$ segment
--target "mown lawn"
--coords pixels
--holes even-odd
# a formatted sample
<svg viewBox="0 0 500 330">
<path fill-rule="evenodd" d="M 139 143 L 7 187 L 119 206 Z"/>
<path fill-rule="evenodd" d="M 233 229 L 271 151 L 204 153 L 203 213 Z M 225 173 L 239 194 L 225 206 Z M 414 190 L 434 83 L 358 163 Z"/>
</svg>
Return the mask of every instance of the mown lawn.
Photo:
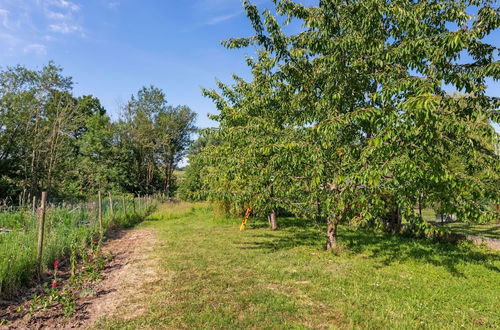
<svg viewBox="0 0 500 330">
<path fill-rule="evenodd" d="M 463 222 L 448 222 L 444 224 L 446 229 L 447 227 L 451 232 L 459 234 L 478 236 L 496 239 L 500 239 L 500 224 L 496 223 L 484 224 L 475 224 Z M 435 210 L 429 209 L 422 210 L 422 215 L 425 220 L 432 223 L 440 224 L 440 220 L 436 218 Z"/>
<path fill-rule="evenodd" d="M 269 328 L 489 328 L 500 327 L 500 254 L 465 243 L 459 246 L 358 231 L 344 227 L 339 232 L 345 250 L 336 256 L 322 251 L 323 238 L 322 229 L 310 223 L 293 219 L 281 219 L 281 231 L 269 232 L 264 221 L 251 218 L 249 230 L 242 232 L 238 230 L 240 219 L 231 219 L 215 216 L 206 205 L 175 204 L 166 204 L 143 225 L 157 229 L 158 237 L 157 252 L 160 256 L 162 279 L 151 286 L 149 297 L 136 301 L 131 297 L 130 302 L 147 307 L 140 315 L 107 319 L 99 324 L 98 328 Z"/>
<path fill-rule="evenodd" d="M 457 222 L 453 223 L 450 223 L 446 225 L 453 232 L 462 234 L 467 235 L 471 235 L 485 237 L 487 238 L 500 239 L 500 224 L 469 224 Z"/>
</svg>

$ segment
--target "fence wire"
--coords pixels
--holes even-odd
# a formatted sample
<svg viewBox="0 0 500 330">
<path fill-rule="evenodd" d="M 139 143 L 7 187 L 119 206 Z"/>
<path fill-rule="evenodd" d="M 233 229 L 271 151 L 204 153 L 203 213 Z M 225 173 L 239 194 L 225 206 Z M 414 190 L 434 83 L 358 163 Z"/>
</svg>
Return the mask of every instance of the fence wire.
<svg viewBox="0 0 500 330">
<path fill-rule="evenodd" d="M 44 241 L 40 265 L 37 260 L 37 245 L 41 210 L 40 205 L 35 209 L 31 206 L 0 206 L 0 297 L 7 296 L 13 294 L 24 284 L 34 279 L 38 270 L 48 270 L 54 261 L 67 257 L 71 253 L 78 253 L 84 250 L 108 231 L 120 227 L 130 227 L 145 217 L 153 210 L 157 200 L 151 197 L 132 198 L 125 196 L 102 196 L 102 223 L 103 233 L 100 232 L 98 199 L 93 199 L 83 203 L 70 204 L 65 202 L 47 204 L 45 210 Z"/>
</svg>

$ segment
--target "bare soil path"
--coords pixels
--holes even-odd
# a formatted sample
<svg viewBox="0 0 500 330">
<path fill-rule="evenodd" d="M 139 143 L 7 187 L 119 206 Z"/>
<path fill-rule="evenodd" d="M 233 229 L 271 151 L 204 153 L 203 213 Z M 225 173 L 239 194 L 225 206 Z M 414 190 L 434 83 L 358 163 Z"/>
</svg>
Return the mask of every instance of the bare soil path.
<svg viewBox="0 0 500 330">
<path fill-rule="evenodd" d="M 78 299 L 76 311 L 72 317 L 66 318 L 61 310 L 48 310 L 42 313 L 38 313 L 31 318 L 27 315 L 13 320 L 8 324 L 0 327 L 0 329 L 57 329 L 92 328 L 101 318 L 117 316 L 134 318 L 141 314 L 142 310 L 141 305 L 135 305 L 133 301 L 139 301 L 147 295 L 147 286 L 159 279 L 156 256 L 153 252 L 156 242 L 154 229 L 133 229 L 118 232 L 105 243 L 104 253 L 111 253 L 113 257 L 102 273 L 104 279 L 98 283 L 92 296 Z M 131 301 L 130 297 L 138 298 Z M 24 305 L 30 303 L 25 301 Z"/>
</svg>

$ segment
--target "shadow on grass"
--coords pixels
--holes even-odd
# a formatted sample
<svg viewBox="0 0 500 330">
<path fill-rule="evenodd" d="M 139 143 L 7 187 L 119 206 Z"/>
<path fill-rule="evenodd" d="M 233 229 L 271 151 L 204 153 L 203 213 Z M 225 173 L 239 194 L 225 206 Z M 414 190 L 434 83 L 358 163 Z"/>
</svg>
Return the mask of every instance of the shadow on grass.
<svg viewBox="0 0 500 330">
<path fill-rule="evenodd" d="M 482 228 L 484 226 L 479 225 L 473 226 L 467 224 L 459 223 L 452 223 L 447 227 L 453 231 L 469 235 L 481 236 L 483 237 L 495 239 L 500 239 L 500 225 L 486 225 Z"/>
<path fill-rule="evenodd" d="M 301 219 L 290 217 L 280 217 L 278 220 L 278 224 L 280 229 L 300 228 L 307 229 L 317 223 L 317 222 L 306 219 Z M 270 226 L 266 219 L 262 218 L 250 218 L 249 223 L 249 229 L 256 229 L 269 228 Z"/>
<path fill-rule="evenodd" d="M 339 242 L 346 249 L 343 253 L 355 255 L 364 254 L 381 262 L 379 267 L 387 266 L 395 262 L 422 262 L 446 268 L 452 275 L 459 277 L 466 276 L 458 270 L 457 265 L 470 264 L 480 265 L 492 271 L 500 272 L 500 268 L 493 264 L 500 261 L 500 254 L 476 248 L 471 244 L 466 243 L 462 244 L 446 243 L 439 242 L 428 239 L 418 239 L 397 235 L 385 234 L 363 229 L 356 229 L 351 227 L 341 226 L 339 230 Z M 252 241 L 238 242 L 240 249 L 261 249 L 273 252 L 300 247 L 306 247 L 321 249 L 324 243 L 325 237 L 321 226 L 314 222 L 290 218 L 280 219 L 281 231 L 255 234 Z M 253 228 L 267 228 L 267 222 L 263 222 Z"/>
<path fill-rule="evenodd" d="M 394 262 L 419 261 L 446 268 L 449 272 L 455 276 L 463 277 L 465 275 L 457 269 L 457 265 L 462 264 L 478 264 L 492 271 L 500 272 L 500 268 L 494 265 L 494 262 L 500 261 L 500 254 L 485 250 L 481 250 L 473 247 L 472 243 L 466 243 L 460 244 L 439 242 L 429 239 L 419 239 L 395 235 L 375 233 L 367 230 L 356 230 L 348 229 L 342 232 L 341 240 L 343 237 L 346 247 L 353 253 L 359 253 L 370 252 L 373 257 L 381 259 L 381 266 L 387 266 Z"/>
</svg>

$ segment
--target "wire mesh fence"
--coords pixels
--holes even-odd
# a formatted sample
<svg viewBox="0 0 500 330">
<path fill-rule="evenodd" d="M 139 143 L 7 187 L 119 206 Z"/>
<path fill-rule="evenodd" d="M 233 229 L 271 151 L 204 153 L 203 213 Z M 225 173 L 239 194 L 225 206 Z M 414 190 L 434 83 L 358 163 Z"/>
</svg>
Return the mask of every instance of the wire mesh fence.
<svg viewBox="0 0 500 330">
<path fill-rule="evenodd" d="M 76 252 L 85 250 L 90 244 L 99 244 L 100 239 L 109 231 L 115 228 L 129 227 L 137 223 L 155 208 L 157 200 L 151 196 L 136 198 L 129 196 L 121 196 L 103 195 L 99 204 L 99 198 L 92 199 L 84 203 L 70 204 L 62 202 L 56 203 L 47 203 L 44 209 L 40 204 L 35 209 L 31 206 L 0 206 L 0 296 L 7 296 L 13 294 L 23 285 L 36 278 L 38 274 L 46 270 L 57 260 Z M 40 219 L 43 211 L 45 216 L 44 225 L 40 231 Z M 42 246 L 40 251 L 40 237 L 42 233 Z"/>
</svg>

